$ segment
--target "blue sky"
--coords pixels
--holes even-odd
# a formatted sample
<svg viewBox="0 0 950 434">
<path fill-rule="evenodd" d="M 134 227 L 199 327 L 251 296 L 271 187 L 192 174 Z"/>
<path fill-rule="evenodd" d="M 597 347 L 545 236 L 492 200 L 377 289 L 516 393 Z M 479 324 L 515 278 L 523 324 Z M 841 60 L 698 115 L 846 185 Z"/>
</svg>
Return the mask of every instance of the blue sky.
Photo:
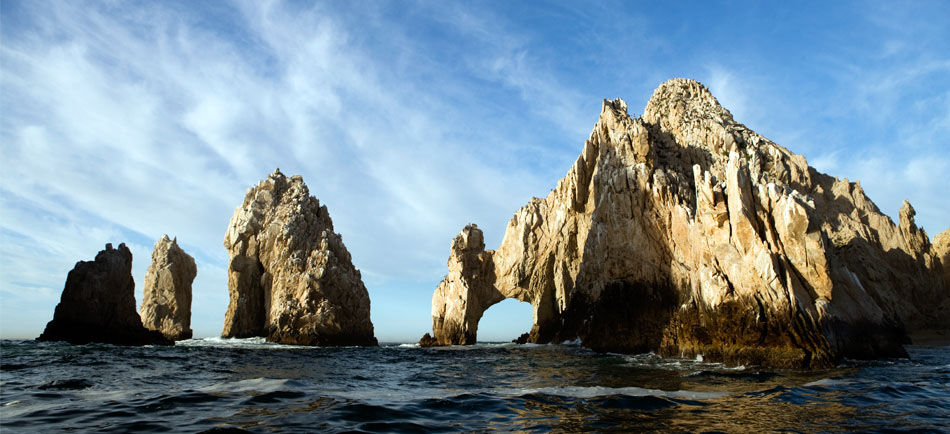
<svg viewBox="0 0 950 434">
<path fill-rule="evenodd" d="M 909 199 L 918 211 L 917 222 L 933 236 L 950 226 L 950 42 L 950 2 L 807 2 L 776 6 L 773 2 L 690 2 L 661 7 L 659 2 L 322 2 L 89 2 L 3 0 L 0 7 L 0 337 L 36 337 L 51 317 L 67 274 L 77 260 L 90 260 L 108 242 L 126 242 L 132 248 L 138 302 L 153 243 L 167 232 L 197 260 L 192 322 L 197 336 L 219 335 L 228 301 L 224 231 L 245 190 L 278 167 L 287 174 L 302 174 L 312 193 L 326 205 L 370 291 L 376 335 L 382 341 L 413 341 L 431 328 L 431 292 L 445 274 L 450 240 L 468 222 L 479 224 L 490 248 L 498 247 L 511 214 L 533 196 L 545 196 L 574 161 L 599 114 L 602 98 L 623 97 L 637 116 L 658 84 L 674 76 L 702 80 L 740 122 L 808 159 L 810 164 L 829 174 L 858 180 L 881 209 L 895 219 L 902 200 Z M 511 339 L 530 328 L 530 307 L 508 300 L 486 312 L 478 332 L 482 340 Z"/>
</svg>

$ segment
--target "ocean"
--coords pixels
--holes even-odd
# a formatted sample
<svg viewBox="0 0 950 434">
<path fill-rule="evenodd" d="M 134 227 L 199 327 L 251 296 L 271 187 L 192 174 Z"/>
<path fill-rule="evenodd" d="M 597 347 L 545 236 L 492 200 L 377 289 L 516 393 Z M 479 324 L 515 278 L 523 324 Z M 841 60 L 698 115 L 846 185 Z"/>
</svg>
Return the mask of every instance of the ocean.
<svg viewBox="0 0 950 434">
<path fill-rule="evenodd" d="M 464 347 L 420 348 L 411 344 L 388 344 L 367 348 L 325 348 L 284 346 L 253 339 L 208 339 L 185 340 L 172 347 L 127 347 L 2 340 L 0 348 L 0 432 L 220 432 L 287 433 L 334 432 L 802 432 L 950 432 L 950 346 L 909 346 L 910 360 L 847 361 L 831 371 L 796 371 L 724 366 L 695 359 L 669 359 L 651 355 L 596 354 L 577 345 L 485 344 Z"/>
</svg>

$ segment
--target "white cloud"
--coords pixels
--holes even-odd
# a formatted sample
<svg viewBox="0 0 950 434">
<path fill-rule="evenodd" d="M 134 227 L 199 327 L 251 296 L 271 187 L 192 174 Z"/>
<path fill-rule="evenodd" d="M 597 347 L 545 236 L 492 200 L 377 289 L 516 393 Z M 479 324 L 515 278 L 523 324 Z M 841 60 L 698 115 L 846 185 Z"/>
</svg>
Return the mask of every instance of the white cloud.
<svg viewBox="0 0 950 434">
<path fill-rule="evenodd" d="M 104 243 L 134 239 L 135 279 L 141 284 L 153 241 L 165 232 L 175 237 L 199 262 L 193 319 L 198 334 L 218 334 L 227 300 L 225 258 L 221 242 L 227 222 L 245 190 L 278 166 L 286 173 L 301 173 L 315 195 L 326 203 L 372 293 L 393 280 L 423 283 L 413 295 L 426 305 L 435 282 L 444 274 L 444 259 L 451 238 L 468 221 L 478 221 L 499 241 L 509 215 L 533 193 L 544 193 L 548 186 L 528 171 L 509 171 L 492 164 L 510 154 L 503 130 L 487 135 L 496 139 L 477 145 L 460 133 L 465 108 L 444 101 L 423 83 L 403 81 L 349 36 L 350 28 L 320 10 L 290 10 L 274 3 L 246 3 L 235 16 L 246 35 L 231 40 L 219 30 L 191 26 L 191 18 L 154 6 L 133 10 L 58 3 L 56 11 L 43 19 L 35 9 L 37 32 L 3 42 L 3 98 L 19 107 L 4 114 L 2 126 L 4 162 L 2 180 L 4 246 L 0 290 L 5 296 L 4 310 L 29 298 L 48 321 L 68 268 L 77 260 L 91 260 Z M 37 287 L 38 300 L 23 293 L 25 283 Z M 55 257 L 57 267 L 37 266 Z M 419 53 L 402 53 L 413 61 Z M 544 92 L 557 93 L 551 83 Z"/>
<path fill-rule="evenodd" d="M 748 108 L 748 97 L 747 95 L 749 82 L 746 80 L 737 79 L 733 72 L 719 65 L 708 65 L 706 68 L 708 75 L 706 83 L 710 91 L 716 98 L 722 106 L 728 109 L 732 114 L 736 121 L 744 123 L 756 123 L 757 119 L 751 118 Z"/>
</svg>

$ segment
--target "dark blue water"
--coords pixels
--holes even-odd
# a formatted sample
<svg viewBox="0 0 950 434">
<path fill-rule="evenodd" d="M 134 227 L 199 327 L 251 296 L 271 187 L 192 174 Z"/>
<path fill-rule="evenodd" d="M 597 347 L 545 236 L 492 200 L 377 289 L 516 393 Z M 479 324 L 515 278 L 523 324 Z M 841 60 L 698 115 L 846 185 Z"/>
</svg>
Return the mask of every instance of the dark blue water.
<svg viewBox="0 0 950 434">
<path fill-rule="evenodd" d="M 695 360 L 662 359 L 651 355 L 628 356 L 595 354 L 577 346 L 485 345 L 431 349 L 387 344 L 377 348 L 306 348 L 275 345 L 256 340 L 205 339 L 182 342 L 173 347 L 135 348 L 3 340 L 0 344 L 0 432 L 198 432 L 231 428 L 255 432 L 734 432 L 857 432 L 950 432 L 950 347 L 909 346 L 911 359 L 847 363 L 833 370 L 809 372 L 724 367 Z"/>
</svg>

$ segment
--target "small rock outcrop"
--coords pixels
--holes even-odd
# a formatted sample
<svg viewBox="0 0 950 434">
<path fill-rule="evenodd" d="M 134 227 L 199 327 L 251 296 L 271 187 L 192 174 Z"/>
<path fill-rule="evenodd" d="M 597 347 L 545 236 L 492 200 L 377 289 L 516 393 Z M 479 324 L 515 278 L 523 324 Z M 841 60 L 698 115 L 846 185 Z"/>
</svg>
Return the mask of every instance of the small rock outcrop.
<svg viewBox="0 0 950 434">
<path fill-rule="evenodd" d="M 225 236 L 224 245 L 229 254 L 229 284 L 230 302 L 226 315 L 222 337 L 243 337 L 264 336 L 270 341 L 288 344 L 332 346 L 349 345 L 376 345 L 370 314 L 370 300 L 359 271 L 354 266 L 340 235 L 336 234 L 326 207 L 311 195 L 301 176 L 286 177 L 278 170 L 246 192 L 243 204 L 236 209 Z"/>
<path fill-rule="evenodd" d="M 106 244 L 105 250 L 99 252 L 94 261 L 81 261 L 69 272 L 60 302 L 55 309 L 53 320 L 48 323 L 38 341 L 65 341 L 73 344 L 104 343 L 120 345 L 169 345 L 174 344 L 160 333 L 145 328 L 136 310 L 132 272 L 132 253 L 123 242 L 116 250 L 111 244 Z"/>
<path fill-rule="evenodd" d="M 806 160 L 737 123 L 701 83 L 674 78 L 657 88 L 640 118 L 629 116 L 624 100 L 604 100 L 600 117 L 576 162 L 546 198 L 535 198 L 513 215 L 498 250 L 484 250 L 473 225 L 465 228 L 452 244 L 448 274 L 433 294 L 433 340 L 441 345 L 474 343 L 478 319 L 487 307 L 507 297 L 530 302 L 534 313 L 528 342 L 545 343 L 579 339 L 583 345 L 599 351 L 630 352 L 654 351 L 667 356 L 704 356 L 704 360 L 798 368 L 828 368 L 843 357 L 862 358 L 903 356 L 908 329 L 950 329 L 950 310 L 940 308 L 950 297 L 938 251 L 914 221 L 914 209 L 905 202 L 897 224 L 879 211 L 857 183 L 828 176 L 807 165 Z"/>
<path fill-rule="evenodd" d="M 176 239 L 170 239 L 166 234 L 155 243 L 150 265 L 145 276 L 144 299 L 140 309 L 140 314 L 144 326 L 149 329 L 159 331 L 168 339 L 175 341 L 189 339 L 193 336 L 191 325 L 192 284 L 198 272 L 194 259 L 179 247 Z"/>
</svg>

